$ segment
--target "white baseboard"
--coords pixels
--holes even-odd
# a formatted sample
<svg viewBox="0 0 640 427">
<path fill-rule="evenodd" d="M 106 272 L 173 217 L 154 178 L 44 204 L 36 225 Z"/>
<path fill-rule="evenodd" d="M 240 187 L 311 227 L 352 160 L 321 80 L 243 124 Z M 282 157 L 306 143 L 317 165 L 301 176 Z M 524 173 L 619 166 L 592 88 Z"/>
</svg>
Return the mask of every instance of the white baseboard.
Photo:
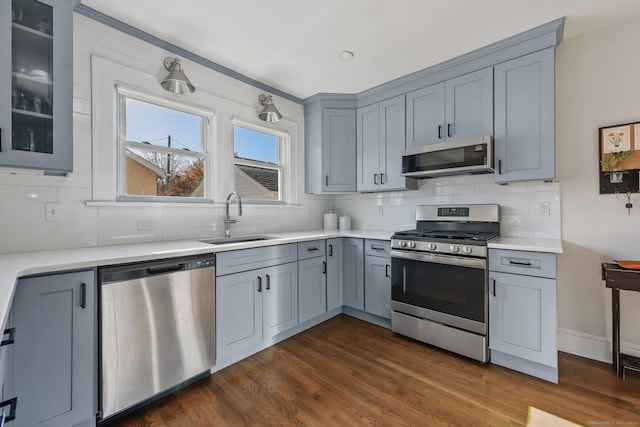
<svg viewBox="0 0 640 427">
<path fill-rule="evenodd" d="M 569 353 L 588 358 L 608 363 L 612 363 L 612 341 L 608 338 L 561 328 L 557 328 L 557 342 L 558 350 Z M 621 353 L 637 357 L 640 357 L 640 345 L 626 342 L 621 342 Z"/>
</svg>

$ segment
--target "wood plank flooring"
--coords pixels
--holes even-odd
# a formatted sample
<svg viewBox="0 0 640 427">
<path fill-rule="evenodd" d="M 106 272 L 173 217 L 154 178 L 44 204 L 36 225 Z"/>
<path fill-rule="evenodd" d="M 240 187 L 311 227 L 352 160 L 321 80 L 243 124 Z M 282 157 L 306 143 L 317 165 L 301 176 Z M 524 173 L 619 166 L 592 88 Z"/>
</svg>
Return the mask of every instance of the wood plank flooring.
<svg viewBox="0 0 640 427">
<path fill-rule="evenodd" d="M 494 365 L 485 365 L 394 334 L 390 331 L 345 315 L 341 315 L 222 370 L 111 425 L 116 426 L 259 426 L 282 425 L 335 426 L 377 425 L 394 426 L 515 426 L 526 425 L 529 405 L 582 425 L 592 426 L 601 425 L 640 425 L 640 382 L 638 378 L 618 379 L 610 365 L 563 353 L 560 354 L 559 385 L 553 384 Z"/>
</svg>

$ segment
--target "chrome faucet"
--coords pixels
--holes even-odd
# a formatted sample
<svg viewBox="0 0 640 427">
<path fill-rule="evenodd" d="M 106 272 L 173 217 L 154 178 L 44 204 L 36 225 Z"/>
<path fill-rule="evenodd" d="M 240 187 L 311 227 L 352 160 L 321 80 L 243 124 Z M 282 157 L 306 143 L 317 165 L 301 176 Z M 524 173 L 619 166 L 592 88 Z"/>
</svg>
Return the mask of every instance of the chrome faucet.
<svg viewBox="0 0 640 427">
<path fill-rule="evenodd" d="M 230 202 L 234 194 L 238 201 L 239 212 L 239 216 L 242 216 L 242 200 L 240 196 L 237 192 L 231 192 L 227 197 L 225 202 L 226 206 L 226 210 L 224 219 L 225 229 L 225 237 L 230 237 L 230 225 L 238 222 L 237 220 L 233 220 L 230 218 L 229 209 Z"/>
</svg>

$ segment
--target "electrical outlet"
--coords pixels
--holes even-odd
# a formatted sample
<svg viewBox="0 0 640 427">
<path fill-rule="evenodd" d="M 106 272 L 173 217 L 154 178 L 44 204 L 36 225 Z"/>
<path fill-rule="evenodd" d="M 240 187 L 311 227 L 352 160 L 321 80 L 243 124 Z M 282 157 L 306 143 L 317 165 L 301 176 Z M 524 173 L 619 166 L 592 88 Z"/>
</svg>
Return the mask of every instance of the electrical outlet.
<svg viewBox="0 0 640 427">
<path fill-rule="evenodd" d="M 47 221 L 58 221 L 62 219 L 62 204 L 58 203 L 45 203 L 45 216 Z"/>
<path fill-rule="evenodd" d="M 550 203 L 548 202 L 539 202 L 538 205 L 539 215 L 542 216 L 549 216 L 550 214 Z"/>
</svg>

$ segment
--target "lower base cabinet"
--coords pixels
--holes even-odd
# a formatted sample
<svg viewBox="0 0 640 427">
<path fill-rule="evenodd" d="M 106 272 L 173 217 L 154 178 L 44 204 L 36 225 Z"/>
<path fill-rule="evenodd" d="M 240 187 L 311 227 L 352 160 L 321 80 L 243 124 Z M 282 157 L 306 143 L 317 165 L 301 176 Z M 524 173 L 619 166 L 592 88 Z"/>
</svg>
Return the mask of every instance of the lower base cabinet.
<svg viewBox="0 0 640 427">
<path fill-rule="evenodd" d="M 489 343 L 492 363 L 497 364 L 557 383 L 557 370 L 558 366 L 556 336 L 556 295 L 555 254 L 491 249 L 489 256 L 490 271 L 489 276 Z"/>
<path fill-rule="evenodd" d="M 366 239 L 365 246 L 364 269 L 365 267 L 364 280 L 365 312 L 373 314 L 387 319 L 391 319 L 391 309 L 390 305 L 391 297 L 391 272 L 390 241 L 384 241 L 372 240 Z"/>
<path fill-rule="evenodd" d="M 343 244 L 343 256 L 344 304 L 345 306 L 360 310 L 364 310 L 364 245 L 363 239 L 357 238 L 345 238 Z"/>
<path fill-rule="evenodd" d="M 327 267 L 324 254 L 323 256 L 306 259 L 298 261 L 299 281 L 299 303 L 298 307 L 299 311 L 299 323 L 303 323 L 316 317 L 321 315 L 327 311 L 327 284 L 326 271 Z"/>
<path fill-rule="evenodd" d="M 15 342 L 13 346 L 12 370 L 7 392 L 17 397 L 16 418 L 9 425 L 13 427 L 25 426 L 60 427 L 95 425 L 97 402 L 96 398 L 95 331 L 96 326 L 95 271 L 82 271 L 35 277 L 22 278 L 18 282 L 13 302 L 12 313 L 15 328 Z"/>
<path fill-rule="evenodd" d="M 327 312 L 339 308 L 343 305 L 344 297 L 344 274 L 343 251 L 343 238 L 326 239 L 326 257 L 327 265 L 326 269 L 327 295 Z"/>
<path fill-rule="evenodd" d="M 217 359 L 223 359 L 260 344 L 263 340 L 298 325 L 298 290 L 297 263 L 293 262 L 275 266 L 217 277 L 216 282 L 216 329 Z"/>
</svg>

